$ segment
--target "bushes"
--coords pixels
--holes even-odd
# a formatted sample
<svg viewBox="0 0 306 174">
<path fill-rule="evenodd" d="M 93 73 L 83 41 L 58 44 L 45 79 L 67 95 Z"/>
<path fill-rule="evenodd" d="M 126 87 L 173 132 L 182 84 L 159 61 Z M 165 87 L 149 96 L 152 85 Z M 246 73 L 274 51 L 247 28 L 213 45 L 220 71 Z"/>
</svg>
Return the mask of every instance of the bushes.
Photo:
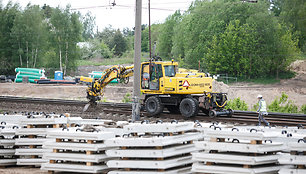
<svg viewBox="0 0 306 174">
<path fill-rule="evenodd" d="M 290 100 L 288 102 L 288 95 L 283 92 L 280 98 L 277 97 L 269 106 L 268 104 L 268 111 L 270 112 L 274 112 L 291 113 L 298 113 L 298 107 L 292 103 L 294 102 Z"/>
<path fill-rule="evenodd" d="M 128 103 L 132 102 L 132 97 L 130 93 L 125 93 L 127 94 L 123 97 L 122 102 L 124 103 Z"/>
<path fill-rule="evenodd" d="M 306 104 L 302 105 L 301 109 L 301 113 L 306 114 Z"/>
<path fill-rule="evenodd" d="M 228 101 L 228 102 L 225 108 L 226 109 L 238 110 L 247 111 L 248 109 L 248 105 L 244 102 L 246 101 L 241 100 L 238 96 L 238 98 L 236 98 L 232 100 Z"/>
<path fill-rule="evenodd" d="M 306 114 L 306 104 L 302 105 L 300 109 L 301 110 L 298 110 L 298 106 L 295 105 L 292 100 L 288 100 L 288 96 L 287 94 L 283 92 L 281 96 L 282 97 L 276 97 L 269 105 L 267 102 L 267 108 L 268 112 L 272 112 L 289 113 L 301 113 Z M 224 108 L 228 109 L 229 108 L 235 110 L 244 110 L 244 111 L 248 110 L 248 106 L 247 105 L 244 101 L 239 98 L 235 98 L 237 99 L 231 100 L 227 103 L 229 104 Z M 259 106 L 257 102 L 252 108 L 251 110 L 255 111 L 257 110 Z"/>
</svg>

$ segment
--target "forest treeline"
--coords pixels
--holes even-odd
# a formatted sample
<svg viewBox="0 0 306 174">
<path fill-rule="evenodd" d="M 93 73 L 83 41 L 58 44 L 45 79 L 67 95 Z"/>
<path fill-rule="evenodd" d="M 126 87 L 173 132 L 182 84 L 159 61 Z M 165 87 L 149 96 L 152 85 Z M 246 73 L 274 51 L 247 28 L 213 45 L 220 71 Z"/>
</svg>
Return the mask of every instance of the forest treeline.
<svg viewBox="0 0 306 174">
<path fill-rule="evenodd" d="M 181 58 L 183 64 L 188 67 L 197 69 L 199 60 L 205 71 L 212 73 L 227 73 L 238 77 L 255 78 L 271 76 L 278 78 L 280 72 L 286 72 L 289 64 L 300 57 L 302 51 L 306 51 L 305 39 L 306 33 L 306 1 L 302 0 L 260 0 L 256 3 L 248 3 L 247 1 L 233 0 L 215 0 L 211 2 L 207 0 L 195 1 L 190 7 L 188 11 L 182 14 L 178 11 L 167 18 L 165 22 L 159 29 L 160 34 L 158 38 L 158 51 L 162 57 L 170 57 Z"/>
<path fill-rule="evenodd" d="M 180 62 L 181 66 L 197 69 L 200 63 L 202 70 L 214 74 L 221 74 L 225 73 L 236 76 L 248 78 L 271 77 L 278 77 L 280 73 L 287 72 L 289 63 L 301 58 L 306 51 L 305 37 L 306 33 L 306 2 L 302 0 L 260 0 L 256 3 L 249 3 L 245 1 L 237 0 L 195 0 L 185 12 L 176 11 L 162 23 L 151 25 L 152 46 L 155 41 L 157 45 L 156 54 L 167 60 L 174 59 Z M 88 13 L 84 15 L 77 11 L 71 10 L 70 5 L 63 9 L 58 7 L 54 8 L 47 5 L 41 6 L 28 4 L 25 8 L 11 2 L 4 6 L 0 0 L 0 74 L 6 74 L 13 73 L 15 67 L 38 67 L 59 69 L 65 73 L 76 68 L 76 60 L 100 57 L 104 59 L 119 57 L 133 56 L 134 29 L 116 29 L 111 26 L 105 28 L 101 31 L 96 31 L 95 17 Z M 149 29 L 147 25 L 142 25 L 142 52 L 149 52 Z"/>
</svg>

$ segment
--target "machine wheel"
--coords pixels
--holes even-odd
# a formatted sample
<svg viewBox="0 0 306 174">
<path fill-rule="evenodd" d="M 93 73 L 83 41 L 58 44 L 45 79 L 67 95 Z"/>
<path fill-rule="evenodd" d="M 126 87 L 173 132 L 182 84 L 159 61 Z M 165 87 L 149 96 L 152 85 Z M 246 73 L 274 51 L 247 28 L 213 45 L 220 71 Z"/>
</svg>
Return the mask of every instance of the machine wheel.
<svg viewBox="0 0 306 174">
<path fill-rule="evenodd" d="M 149 96 L 145 102 L 145 106 L 146 110 L 149 114 L 149 115 L 154 116 L 160 114 L 163 110 L 164 109 L 164 105 L 162 105 L 160 99 L 158 97 L 154 96 L 150 96 L 150 98 Z"/>
<path fill-rule="evenodd" d="M 198 101 L 196 99 L 192 98 L 186 98 L 182 100 L 179 107 L 180 111 L 182 115 L 188 118 L 193 116 L 197 115 L 199 110 Z"/>
<path fill-rule="evenodd" d="M 171 114 L 180 114 L 180 111 L 178 106 L 171 105 L 167 105 L 166 107 Z"/>
<path fill-rule="evenodd" d="M 217 114 L 215 110 L 210 110 L 209 113 L 209 117 L 213 118 L 217 116 Z"/>
<path fill-rule="evenodd" d="M 228 113 L 229 112 L 228 116 L 231 117 L 232 117 L 233 113 L 233 110 L 231 109 L 227 109 Z"/>
</svg>

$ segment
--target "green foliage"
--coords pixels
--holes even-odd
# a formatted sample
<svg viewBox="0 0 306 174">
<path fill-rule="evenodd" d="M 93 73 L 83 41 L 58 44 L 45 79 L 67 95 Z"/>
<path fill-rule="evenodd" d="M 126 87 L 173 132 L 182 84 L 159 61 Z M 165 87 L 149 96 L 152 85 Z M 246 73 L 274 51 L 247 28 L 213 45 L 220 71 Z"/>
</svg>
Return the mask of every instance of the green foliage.
<svg viewBox="0 0 306 174">
<path fill-rule="evenodd" d="M 276 98 L 275 101 L 274 99 L 270 105 L 268 105 L 268 111 L 270 112 L 274 112 L 291 113 L 298 113 L 298 107 L 292 103 L 294 102 L 290 100 L 288 102 L 288 95 L 283 92 L 280 98 Z"/>
<path fill-rule="evenodd" d="M 92 39 L 80 46 L 81 54 L 82 59 L 89 59 L 98 57 L 107 58 L 105 59 L 112 58 L 114 55 L 114 49 L 110 50 L 109 48 L 104 42 L 97 39 Z"/>
<path fill-rule="evenodd" d="M 80 56 L 76 44 L 81 41 L 83 26 L 80 19 L 81 17 L 79 13 L 71 11 L 69 5 L 65 9 L 57 8 L 52 8 L 46 5 L 42 6 L 28 4 L 24 9 L 20 8 L 18 3 L 14 4 L 10 2 L 4 7 L 2 7 L 2 2 L 0 2 L 0 43 L 1 47 L 0 58 L 0 74 L 14 74 L 14 69 L 17 67 L 27 67 L 31 68 L 50 67 L 59 69 L 66 72 L 75 68 L 75 61 Z"/>
<path fill-rule="evenodd" d="M 174 30 L 175 26 L 177 25 L 181 18 L 181 16 L 180 11 L 176 11 L 173 15 L 171 15 L 166 19 L 165 23 L 161 26 L 160 30 L 159 39 L 158 37 L 157 51 L 161 57 L 165 59 L 170 60 L 172 56 L 171 55 L 171 51 L 173 43 L 173 36 L 175 35 Z"/>
<path fill-rule="evenodd" d="M 111 41 L 110 48 L 114 48 L 114 54 L 120 56 L 127 50 L 127 43 L 120 30 L 118 29 L 115 33 L 113 39 Z"/>
<path fill-rule="evenodd" d="M 116 57 L 108 59 L 103 59 L 103 61 L 99 62 L 95 62 L 89 59 L 87 60 L 83 59 L 81 60 L 77 60 L 76 62 L 78 66 L 85 66 L 92 65 L 96 66 L 105 65 L 122 65 L 126 64 L 130 65 L 133 64 L 134 60 L 134 57 L 132 57 L 128 56 L 128 57 L 123 56 L 120 58 Z M 143 62 L 148 60 L 148 58 L 144 57 L 142 57 L 141 60 Z M 133 52 L 130 52 L 130 55 L 133 55 Z M 147 57 L 147 54 L 146 55 Z"/>
<path fill-rule="evenodd" d="M 125 93 L 127 94 L 123 97 L 122 102 L 124 103 L 128 103 L 132 102 L 132 95 L 129 93 Z"/>
<path fill-rule="evenodd" d="M 300 112 L 304 114 L 306 114 L 306 104 L 303 104 L 301 107 L 301 111 Z"/>
<path fill-rule="evenodd" d="M 225 109 L 239 110 L 246 111 L 248 110 L 248 105 L 244 102 L 246 101 L 241 100 L 238 96 L 238 98 L 236 98 L 227 102 L 227 106 L 226 104 Z"/>
<path fill-rule="evenodd" d="M 100 41 L 105 43 L 111 51 L 112 50 L 113 50 L 115 55 L 118 56 L 122 56 L 123 53 L 127 50 L 129 49 L 128 44 L 130 41 L 126 39 L 122 33 L 119 29 L 114 29 L 110 26 L 105 28 L 104 28 L 102 32 L 97 33 L 97 39 L 98 37 Z M 128 32 L 129 31 L 124 31 L 127 32 Z M 125 33 L 127 34 L 129 33 Z"/>
<path fill-rule="evenodd" d="M 201 1 L 195 1 L 184 14 L 175 13 L 167 18 L 160 28 L 160 32 L 158 40 L 158 51 L 162 57 L 169 58 L 171 54 L 189 68 L 197 68 L 199 60 L 203 66 L 203 70 L 212 73 L 227 73 L 234 76 L 252 78 L 260 78 L 273 77 L 278 79 L 281 73 L 289 71 L 287 68 L 290 63 L 299 58 L 300 54 L 298 46 L 299 41 L 297 32 L 291 27 L 286 25 L 269 11 L 270 5 L 269 1 L 258 1 L 258 3 L 244 3 L 239 0 L 216 0 L 212 1 L 205 0 Z M 275 0 L 271 3 L 280 4 Z M 274 12 L 279 14 L 281 12 Z"/>
<path fill-rule="evenodd" d="M 145 26 L 145 28 L 146 29 L 142 30 L 141 37 L 141 48 L 142 52 L 148 52 L 150 51 L 149 40 L 149 26 Z M 153 55 L 153 52 L 154 42 L 157 42 L 158 37 L 160 33 L 159 34 L 161 24 L 155 24 L 151 25 L 151 51 Z M 134 37 L 133 38 L 134 40 Z"/>
<path fill-rule="evenodd" d="M 105 97 L 104 97 L 98 102 L 104 102 L 102 103 L 108 102 L 107 98 Z"/>
<path fill-rule="evenodd" d="M 305 54 L 306 50 L 306 29 L 305 31 L 306 25 L 306 20 L 305 22 L 306 16 L 306 1 L 304 0 L 276 0 L 281 2 L 279 6 L 281 10 L 279 15 L 282 20 L 289 26 L 293 26 L 294 31 L 298 33 L 299 33 L 299 39 L 300 37 L 298 44 L 299 47 Z"/>
<path fill-rule="evenodd" d="M 95 25 L 95 20 L 96 18 L 92 16 L 93 15 L 89 12 L 85 14 L 86 15 L 82 17 L 82 22 L 84 30 L 83 31 L 82 36 L 85 41 L 90 40 L 88 39 L 93 39 L 94 35 L 94 30 L 93 32 Z"/>
</svg>

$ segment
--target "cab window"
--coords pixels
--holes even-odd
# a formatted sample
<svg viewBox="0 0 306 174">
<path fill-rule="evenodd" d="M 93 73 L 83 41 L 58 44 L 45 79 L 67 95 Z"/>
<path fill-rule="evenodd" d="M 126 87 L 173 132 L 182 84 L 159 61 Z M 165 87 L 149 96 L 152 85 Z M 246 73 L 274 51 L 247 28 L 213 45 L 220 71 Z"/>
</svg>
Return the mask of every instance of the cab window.
<svg viewBox="0 0 306 174">
<path fill-rule="evenodd" d="M 174 65 L 166 65 L 164 66 L 165 72 L 165 76 L 170 77 L 174 77 L 176 73 L 176 69 Z"/>
</svg>

